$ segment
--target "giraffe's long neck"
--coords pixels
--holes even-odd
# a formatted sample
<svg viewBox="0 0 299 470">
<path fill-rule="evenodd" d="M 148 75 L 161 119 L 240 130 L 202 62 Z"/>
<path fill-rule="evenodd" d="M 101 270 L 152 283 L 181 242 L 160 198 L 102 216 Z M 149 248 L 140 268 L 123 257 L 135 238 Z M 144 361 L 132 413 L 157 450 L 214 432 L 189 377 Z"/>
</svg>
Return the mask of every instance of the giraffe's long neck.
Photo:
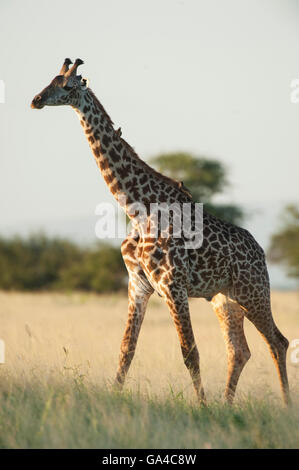
<svg viewBox="0 0 299 470">
<path fill-rule="evenodd" d="M 132 148 L 122 139 L 119 131 L 115 131 L 111 120 L 101 104 L 90 89 L 87 89 L 83 96 L 80 104 L 75 109 L 79 116 L 81 124 L 93 153 L 97 164 L 111 192 L 118 201 L 122 198 L 129 205 L 136 202 L 141 203 L 147 206 L 152 202 L 163 202 L 170 203 L 178 201 L 190 201 L 189 197 L 181 188 L 179 184 L 155 171 L 139 158 Z M 126 205 L 124 208 L 128 214 Z"/>
</svg>

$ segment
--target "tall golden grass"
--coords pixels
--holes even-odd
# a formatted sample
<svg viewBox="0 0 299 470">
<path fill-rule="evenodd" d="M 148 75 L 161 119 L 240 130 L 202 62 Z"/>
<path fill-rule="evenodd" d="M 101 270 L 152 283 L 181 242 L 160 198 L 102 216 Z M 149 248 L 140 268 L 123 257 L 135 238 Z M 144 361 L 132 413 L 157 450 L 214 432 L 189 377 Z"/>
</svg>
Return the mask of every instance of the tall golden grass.
<svg viewBox="0 0 299 470">
<path fill-rule="evenodd" d="M 77 438 L 60 444 L 54 437 L 57 427 L 54 417 L 59 407 L 64 410 L 68 402 L 57 398 L 58 402 L 52 410 L 56 382 L 62 384 L 74 379 L 74 387 L 79 385 L 104 390 L 107 396 L 101 399 L 109 408 L 114 409 L 107 397 L 116 372 L 120 344 L 127 317 L 127 297 L 114 295 L 106 296 L 77 293 L 67 294 L 45 293 L 37 294 L 0 292 L 0 337 L 5 341 L 6 349 L 5 364 L 0 365 L 0 391 L 4 408 L 0 428 L 0 447 L 45 447 L 58 445 L 68 447 L 94 446 L 96 441 L 100 447 L 125 445 L 122 440 L 111 441 L 109 436 L 95 441 L 92 437 L 81 440 Z M 197 407 L 190 378 L 182 359 L 178 338 L 171 318 L 166 306 L 160 298 L 154 296 L 150 301 L 138 343 L 137 350 L 126 383 L 126 390 L 130 395 L 132 402 L 144 403 L 148 411 L 149 400 L 168 401 L 173 397 L 173 406 L 176 407 L 176 400 L 182 398 L 187 407 Z M 193 298 L 190 302 L 192 321 L 201 360 L 201 373 L 208 401 L 220 407 L 226 379 L 226 355 L 220 327 L 211 307 L 207 301 Z M 236 406 L 248 408 L 249 399 L 269 405 L 269 411 L 282 408 L 277 374 L 267 346 L 252 324 L 245 320 L 245 331 L 252 356 L 242 374 L 236 394 Z M 290 341 L 299 338 L 299 292 L 272 292 L 273 315 L 280 330 Z M 291 349 L 288 354 L 288 369 L 291 392 L 297 414 L 299 407 L 299 364 L 291 363 Z M 198 438 L 184 441 L 183 435 L 175 443 L 165 436 L 165 443 L 173 442 L 173 447 L 203 445 L 207 438 L 200 434 Z M 18 432 L 18 426 L 27 430 L 27 419 L 41 407 L 36 430 Z M 28 401 L 23 425 L 19 424 L 23 399 Z M 229 447 L 229 439 L 224 435 L 212 444 Z M 38 407 L 34 402 L 34 394 L 38 387 L 42 388 Z M 237 429 L 231 443 L 232 447 L 240 445 Z M 253 446 L 263 446 L 264 440 L 253 441 Z M 282 447 L 287 447 L 289 437 L 285 437 Z M 18 399 L 14 398 L 14 387 L 18 389 Z M 124 421 L 130 426 L 130 412 Z M 71 418 L 65 418 L 66 431 Z M 254 423 L 261 411 L 255 411 Z M 288 418 L 284 417 L 284 427 L 288 426 Z M 273 446 L 279 446 L 279 440 L 273 440 Z M 46 420 L 54 421 L 47 429 Z M 144 446 L 156 444 L 147 442 L 145 437 Z M 27 435 L 36 436 L 32 442 Z M 208 427 L 204 432 L 208 434 L 212 431 Z M 226 417 L 231 413 L 225 408 Z M 136 435 L 138 426 L 134 420 Z M 164 446 L 160 435 L 160 447 Z M 95 422 L 100 419 L 96 413 Z M 74 412 L 79 418 L 77 408 Z M 47 438 L 42 438 L 45 431 Z M 15 402 L 19 403 L 20 411 Z"/>
<path fill-rule="evenodd" d="M 7 293 L 1 292 L 0 297 L 0 336 L 6 343 L 6 364 L 0 367 L 16 377 L 24 376 L 41 369 L 46 376 L 54 371 L 75 367 L 94 381 L 106 384 L 113 380 L 117 365 L 120 344 L 127 317 L 127 298 L 122 296 L 101 296 L 77 293 L 68 294 L 39 294 Z M 174 325 L 167 308 L 161 299 L 155 296 L 150 301 L 140 335 L 136 353 L 128 377 L 126 387 L 158 393 L 168 392 L 170 386 L 184 391 L 185 396 L 193 398 L 193 391 L 188 372 L 184 366 Z M 201 299 L 191 299 L 190 304 L 193 326 L 200 355 L 202 379 L 208 395 L 214 397 L 224 389 L 226 377 L 226 357 L 224 344 L 218 322 L 209 303 Z M 276 372 L 266 344 L 252 324 L 245 319 L 245 332 L 252 355 L 242 374 L 238 387 L 237 396 L 249 392 L 258 397 L 267 392 L 280 398 L 279 386 Z M 290 341 L 299 337 L 299 292 L 272 292 L 272 307 L 275 320 L 279 328 Z M 288 370 L 291 389 L 295 396 L 299 391 L 299 364 L 292 364 L 290 360 L 291 354 L 289 349 L 288 362 Z"/>
</svg>

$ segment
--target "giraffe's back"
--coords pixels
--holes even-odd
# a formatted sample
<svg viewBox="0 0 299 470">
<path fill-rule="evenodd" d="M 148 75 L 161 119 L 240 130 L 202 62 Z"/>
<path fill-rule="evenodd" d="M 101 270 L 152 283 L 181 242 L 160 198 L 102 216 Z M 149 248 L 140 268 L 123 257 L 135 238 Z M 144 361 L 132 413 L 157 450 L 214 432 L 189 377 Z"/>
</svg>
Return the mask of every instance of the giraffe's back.
<svg viewBox="0 0 299 470">
<path fill-rule="evenodd" d="M 219 292 L 223 292 L 234 296 L 235 288 L 243 277 L 244 272 L 248 278 L 248 272 L 254 275 L 259 274 L 261 282 L 265 281 L 267 274 L 263 251 L 252 235 L 246 230 L 223 221 L 204 212 L 203 223 L 203 242 L 201 248 L 188 250 L 189 266 L 188 292 L 190 297 L 204 297 L 209 299 Z"/>
</svg>

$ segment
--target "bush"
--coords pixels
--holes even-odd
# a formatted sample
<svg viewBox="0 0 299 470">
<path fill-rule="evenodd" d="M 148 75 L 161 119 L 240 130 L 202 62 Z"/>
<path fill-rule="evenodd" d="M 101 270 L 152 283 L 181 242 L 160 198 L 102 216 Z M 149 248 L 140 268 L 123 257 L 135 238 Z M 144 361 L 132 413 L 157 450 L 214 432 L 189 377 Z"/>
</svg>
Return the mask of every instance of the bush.
<svg viewBox="0 0 299 470">
<path fill-rule="evenodd" d="M 270 262 L 276 263 L 280 263 L 286 267 L 288 275 L 299 280 L 299 207 L 295 205 L 290 205 L 285 207 L 281 215 L 281 227 L 271 236 L 270 246 L 267 253 Z"/>
<path fill-rule="evenodd" d="M 100 243 L 89 248 L 81 247 L 70 241 L 57 238 L 50 239 L 43 235 L 35 235 L 25 239 L 17 237 L 10 239 L 0 238 L 0 288 L 6 290 L 48 290 L 59 289 L 68 290 L 77 289 L 89 291 L 104 292 L 116 291 L 125 288 L 126 270 L 119 249 L 108 244 Z"/>
</svg>

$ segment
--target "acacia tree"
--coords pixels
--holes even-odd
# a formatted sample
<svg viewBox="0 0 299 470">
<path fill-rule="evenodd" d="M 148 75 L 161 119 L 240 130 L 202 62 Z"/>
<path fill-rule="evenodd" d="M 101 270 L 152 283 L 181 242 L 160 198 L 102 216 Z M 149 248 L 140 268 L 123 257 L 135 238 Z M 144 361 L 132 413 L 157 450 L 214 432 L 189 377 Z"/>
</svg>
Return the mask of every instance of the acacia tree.
<svg viewBox="0 0 299 470">
<path fill-rule="evenodd" d="M 222 163 L 217 160 L 198 157 L 190 153 L 178 152 L 172 153 L 161 154 L 150 159 L 150 163 L 159 171 L 164 174 L 179 181 L 183 181 L 185 186 L 187 187 L 195 201 L 202 202 L 206 211 L 222 219 L 235 224 L 240 224 L 244 216 L 242 209 L 238 205 L 232 204 L 218 204 L 213 201 L 214 196 L 223 192 L 229 184 L 228 182 L 225 168 Z"/>
<path fill-rule="evenodd" d="M 283 211 L 281 215 L 281 227 L 277 232 L 272 235 L 268 252 L 269 261 L 275 263 L 281 263 L 286 267 L 288 275 L 294 278 L 299 278 L 299 208 L 294 205 L 288 205 Z"/>
</svg>

